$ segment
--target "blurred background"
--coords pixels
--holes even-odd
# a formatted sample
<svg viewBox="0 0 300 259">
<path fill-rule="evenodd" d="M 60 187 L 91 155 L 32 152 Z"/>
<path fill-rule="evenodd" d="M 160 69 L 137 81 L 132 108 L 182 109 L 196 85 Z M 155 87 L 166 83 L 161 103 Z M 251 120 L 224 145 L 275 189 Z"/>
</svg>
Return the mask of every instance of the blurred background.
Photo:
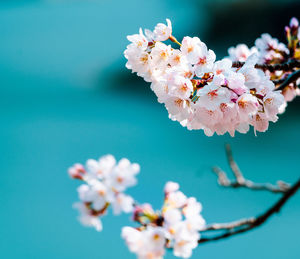
<svg viewBox="0 0 300 259">
<path fill-rule="evenodd" d="M 78 200 L 76 189 L 79 183 L 68 178 L 67 168 L 77 161 L 83 163 L 89 158 L 96 158 L 108 153 L 114 154 L 118 159 L 125 157 L 141 165 L 139 184 L 127 192 L 142 202 L 149 202 L 159 209 L 163 198 L 162 189 L 167 180 L 178 181 L 187 196 L 196 196 L 203 204 L 203 214 L 207 222 L 224 222 L 259 214 L 280 197 L 268 193 L 223 189 L 218 186 L 210 168 L 217 164 L 228 171 L 224 150 L 224 143 L 230 143 L 236 158 L 246 177 L 258 182 L 274 182 L 279 179 L 294 183 L 299 176 L 299 132 L 300 122 L 299 118 L 300 98 L 289 105 L 285 114 L 266 132 L 255 137 L 252 131 L 245 135 L 239 134 L 234 138 L 223 136 L 206 137 L 202 131 L 189 131 L 168 119 L 167 112 L 157 101 L 148 84 L 125 68 L 124 50 L 128 43 L 125 35 L 137 33 L 140 27 L 152 29 L 158 23 L 170 18 L 173 24 L 174 35 L 179 39 L 186 35 L 200 37 L 220 58 L 227 54 L 227 49 L 231 46 L 243 42 L 251 46 L 260 34 L 266 32 L 284 41 L 284 27 L 292 16 L 300 16 L 300 1 L 279 1 L 155 0 L 149 1 L 125 0 L 44 0 L 1 0 L 0 5 L 0 86 L 1 90 L 0 115 L 1 122 L 0 133 L 1 170 L 0 191 L 0 258 L 58 259 L 63 258 L 136 258 L 128 250 L 120 236 L 120 227 L 131 224 L 128 214 L 118 217 L 107 216 L 103 219 L 104 229 L 102 233 L 81 226 L 76 219 L 78 212 L 72 209 L 72 203 Z M 300 258 L 299 238 L 300 198 L 299 192 L 286 205 L 280 214 L 272 217 L 263 227 L 231 239 L 203 245 L 195 250 L 193 258 Z M 165 258 L 174 258 L 169 251 Z"/>
</svg>

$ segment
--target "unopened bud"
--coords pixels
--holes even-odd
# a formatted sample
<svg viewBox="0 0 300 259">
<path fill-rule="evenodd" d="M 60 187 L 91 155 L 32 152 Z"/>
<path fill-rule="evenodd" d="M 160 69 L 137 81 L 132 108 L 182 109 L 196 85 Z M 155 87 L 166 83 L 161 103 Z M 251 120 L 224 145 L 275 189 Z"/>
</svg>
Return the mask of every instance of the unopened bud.
<svg viewBox="0 0 300 259">
<path fill-rule="evenodd" d="M 293 17 L 290 21 L 290 28 L 298 28 L 299 26 L 299 22 L 297 18 Z"/>
</svg>

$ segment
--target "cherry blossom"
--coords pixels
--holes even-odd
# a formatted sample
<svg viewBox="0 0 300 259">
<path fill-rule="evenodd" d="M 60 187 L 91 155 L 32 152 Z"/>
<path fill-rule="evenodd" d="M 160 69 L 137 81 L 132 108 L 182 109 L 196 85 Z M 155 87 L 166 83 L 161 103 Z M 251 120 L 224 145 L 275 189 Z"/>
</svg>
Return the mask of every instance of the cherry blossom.
<svg viewBox="0 0 300 259">
<path fill-rule="evenodd" d="M 250 50 L 247 45 L 243 44 L 239 44 L 235 47 L 231 47 L 228 49 L 229 57 L 232 61 L 239 61 L 244 62 L 253 54 L 258 52 L 258 51 L 256 47 L 252 47 Z"/>
<path fill-rule="evenodd" d="M 179 190 L 179 184 L 174 182 L 167 182 L 164 189 L 165 197 L 163 205 L 160 211 L 154 211 L 151 205 L 148 204 L 136 205 L 133 219 L 140 224 L 140 227 L 123 227 L 122 231 L 122 235 L 130 251 L 136 254 L 140 258 L 161 258 L 165 253 L 166 248 L 172 249 L 175 256 L 185 258 L 189 258 L 192 254 L 193 249 L 197 247 L 200 236 L 200 232 L 205 226 L 205 221 L 201 215 L 202 205 L 193 197 L 188 197 Z"/>
<path fill-rule="evenodd" d="M 255 45 L 257 48 L 260 54 L 260 61 L 263 62 L 270 62 L 275 59 L 276 60 L 282 60 L 284 57 L 284 55 L 289 53 L 289 51 L 284 44 L 279 42 L 276 38 L 272 38 L 270 34 L 266 33 L 265 33 L 261 35 L 261 38 L 259 38 L 255 41 Z"/>
<path fill-rule="evenodd" d="M 124 227 L 122 230 L 122 238 L 125 239 L 130 251 L 137 254 L 139 259 L 153 259 L 158 259 L 162 258 L 165 253 L 165 243 L 166 243 L 164 231 L 163 227 L 157 227 L 147 226 L 147 228 L 141 231 L 134 228 L 128 227 Z"/>
<path fill-rule="evenodd" d="M 81 203 L 74 203 L 73 207 L 76 209 L 80 212 L 80 216 L 78 218 L 82 225 L 90 227 L 94 227 L 97 231 L 102 231 L 103 226 L 101 221 L 100 218 L 91 214 L 89 209 L 88 208 L 88 207 Z"/>
<path fill-rule="evenodd" d="M 164 41 L 168 39 L 171 36 L 172 32 L 172 25 L 170 20 L 168 19 L 166 19 L 167 23 L 167 25 L 161 23 L 157 24 L 153 32 L 154 37 L 155 41 Z"/>
<path fill-rule="evenodd" d="M 256 67 L 256 63 L 269 64 L 285 62 L 290 54 L 290 48 L 298 46 L 298 31 L 299 23 L 294 17 L 286 28 L 287 38 L 294 41 L 289 48 L 268 34 L 264 34 L 255 41 L 255 46 L 249 49 L 245 44 L 239 44 L 235 47 L 228 48 L 229 57 L 217 61 L 214 51 L 209 49 L 198 37 L 185 36 L 180 44 L 172 34 L 171 22 L 167 19 L 167 25 L 158 23 L 153 32 L 146 29 L 144 34 L 141 29 L 139 34 L 128 36 L 130 43 L 124 53 L 128 61 L 126 67 L 144 78 L 147 82 L 151 82 L 151 88 L 157 96 L 159 102 L 164 104 L 169 114 L 169 118 L 192 130 L 202 129 L 207 136 L 211 136 L 215 133 L 221 135 L 227 132 L 233 137 L 236 131 L 246 134 L 252 125 L 255 131 L 266 131 L 270 122 L 276 122 L 279 114 L 283 112 L 286 106 L 286 102 L 291 100 L 300 93 L 298 87 L 289 85 L 282 91 L 278 91 L 274 83 L 281 78 L 286 78 L 290 72 L 278 71 L 266 71 Z M 245 62 L 237 67 L 232 62 Z M 172 42 L 178 44 L 179 48 L 173 47 Z M 291 52 L 300 55 L 298 50 Z M 170 45 L 165 41 L 170 40 Z"/>
<path fill-rule="evenodd" d="M 117 215 L 123 212 L 128 213 L 133 211 L 134 205 L 134 201 L 132 197 L 123 193 L 128 187 L 134 186 L 137 182 L 135 177 L 139 172 L 140 168 L 138 164 L 132 163 L 126 158 L 121 159 L 118 163 L 112 155 L 106 155 L 97 160 L 91 159 L 87 160 L 86 165 L 76 164 L 67 170 L 72 178 L 82 180 L 84 183 L 77 188 L 80 201 L 74 205 L 74 208 L 78 209 L 80 213 L 79 220 L 84 225 L 93 227 L 98 231 L 102 231 L 101 217 L 107 213 L 107 209 L 111 204 L 114 214 Z"/>
</svg>

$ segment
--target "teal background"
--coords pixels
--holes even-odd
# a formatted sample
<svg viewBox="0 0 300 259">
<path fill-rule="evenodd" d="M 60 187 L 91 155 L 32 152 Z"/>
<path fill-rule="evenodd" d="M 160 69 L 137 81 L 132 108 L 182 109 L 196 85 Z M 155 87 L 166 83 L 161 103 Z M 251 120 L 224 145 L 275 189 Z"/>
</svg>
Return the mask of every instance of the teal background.
<svg viewBox="0 0 300 259">
<path fill-rule="evenodd" d="M 131 224 L 128 214 L 119 217 L 107 216 L 103 218 L 104 228 L 103 233 L 81 226 L 76 220 L 77 212 L 72 209 L 72 203 L 78 200 L 76 190 L 79 183 L 70 179 L 66 172 L 70 165 L 110 153 L 119 158 L 126 157 L 142 166 L 138 185 L 128 191 L 141 202 L 150 202 L 158 209 L 163 198 L 162 189 L 167 180 L 179 181 L 184 192 L 189 196 L 196 196 L 203 204 L 203 214 L 207 222 L 224 222 L 259 214 L 280 197 L 269 193 L 222 189 L 216 183 L 216 179 L 210 170 L 211 166 L 217 164 L 228 171 L 223 145 L 226 141 L 231 144 L 236 158 L 247 177 L 258 182 L 274 182 L 279 179 L 293 183 L 299 176 L 299 99 L 290 104 L 285 114 L 266 132 L 255 137 L 252 131 L 245 135 L 239 134 L 234 138 L 227 136 L 206 137 L 201 131 L 189 131 L 168 119 L 166 109 L 157 102 L 147 83 L 133 75 L 125 67 L 125 60 L 122 53 L 127 45 L 126 35 L 136 33 L 140 26 L 152 29 L 155 24 L 169 18 L 173 21 L 174 34 L 180 38 L 185 35 L 197 35 L 216 51 L 219 58 L 225 55 L 228 47 L 243 41 L 251 44 L 263 32 L 269 32 L 282 39 L 283 29 L 291 16 L 299 14 L 299 2 L 287 1 L 181 1 L 177 0 L 129 1 L 82 1 L 11 1 L 0 1 L 0 121 L 0 163 L 1 167 L 0 192 L 0 258 L 58 259 L 63 258 L 133 258 L 120 236 L 120 227 Z M 272 258 L 300 258 L 299 236 L 300 198 L 299 192 L 288 202 L 279 215 L 275 215 L 262 227 L 251 232 L 227 240 L 199 246 L 195 251 L 193 258 L 229 258 L 233 259 Z M 166 258 L 174 258 L 169 251 Z"/>
</svg>

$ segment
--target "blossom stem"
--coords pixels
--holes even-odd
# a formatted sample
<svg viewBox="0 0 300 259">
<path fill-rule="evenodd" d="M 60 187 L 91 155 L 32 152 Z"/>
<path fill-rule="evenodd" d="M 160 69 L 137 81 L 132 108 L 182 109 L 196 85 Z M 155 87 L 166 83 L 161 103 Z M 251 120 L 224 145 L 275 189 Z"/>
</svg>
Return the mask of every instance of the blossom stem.
<svg viewBox="0 0 300 259">
<path fill-rule="evenodd" d="M 179 43 L 178 41 L 172 34 L 169 38 L 171 41 L 179 45 L 180 47 L 181 45 L 180 41 Z"/>
</svg>

